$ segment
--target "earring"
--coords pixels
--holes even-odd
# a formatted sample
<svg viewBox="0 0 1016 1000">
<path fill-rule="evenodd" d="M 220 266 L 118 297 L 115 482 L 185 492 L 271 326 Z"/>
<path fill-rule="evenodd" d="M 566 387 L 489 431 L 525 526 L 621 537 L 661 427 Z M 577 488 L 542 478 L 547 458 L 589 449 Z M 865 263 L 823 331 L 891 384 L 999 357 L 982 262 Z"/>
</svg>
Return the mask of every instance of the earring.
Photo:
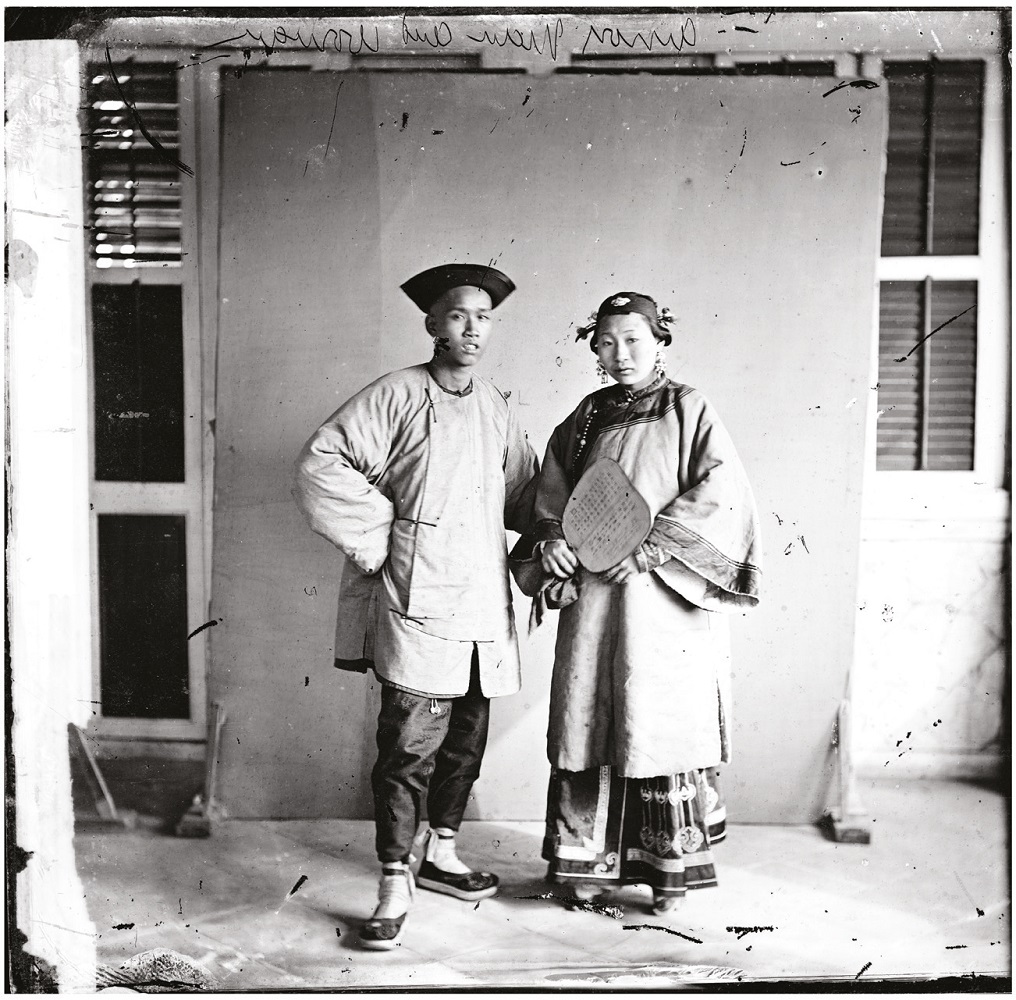
<svg viewBox="0 0 1016 1000">
<path fill-rule="evenodd" d="M 666 359 L 662 351 L 658 350 L 655 361 L 654 368 L 658 375 L 662 376 L 666 376 L 667 372 L 666 363 Z"/>
<path fill-rule="evenodd" d="M 609 382 L 609 376 L 602 362 L 598 361 L 595 369 L 596 373 L 599 377 L 601 385 L 607 385 Z"/>
</svg>

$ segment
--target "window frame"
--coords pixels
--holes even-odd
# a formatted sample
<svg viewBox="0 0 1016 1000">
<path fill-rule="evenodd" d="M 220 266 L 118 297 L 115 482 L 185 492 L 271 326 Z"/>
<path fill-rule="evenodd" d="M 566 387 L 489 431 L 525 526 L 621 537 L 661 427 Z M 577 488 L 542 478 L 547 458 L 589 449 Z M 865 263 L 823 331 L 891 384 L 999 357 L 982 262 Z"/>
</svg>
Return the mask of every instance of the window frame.
<svg viewBox="0 0 1016 1000">
<path fill-rule="evenodd" d="M 864 503 L 866 517 L 902 516 L 935 519 L 942 517 L 978 518 L 1004 516 L 1008 509 L 1006 460 L 1008 451 L 1009 342 L 1008 231 L 1005 141 L 1006 102 L 1000 57 L 974 51 L 957 51 L 936 55 L 936 62 L 979 61 L 984 64 L 980 178 L 979 183 L 979 243 L 977 255 L 951 256 L 883 256 L 878 254 L 873 322 Z M 973 470 L 885 470 L 877 468 L 877 389 L 880 333 L 879 292 L 882 280 L 922 281 L 929 276 L 934 281 L 969 280 L 977 282 L 975 407 Z M 919 60 L 914 52 L 884 53 L 878 57 L 877 74 L 882 78 L 884 62 Z"/>
<path fill-rule="evenodd" d="M 85 273 L 85 300 L 87 331 L 88 402 L 91 425 L 88 437 L 92 652 L 93 728 L 98 736 L 168 740 L 203 741 L 206 737 L 208 657 L 207 634 L 188 641 L 189 718 L 185 719 L 117 717 L 102 714 L 98 555 L 98 516 L 104 514 L 172 514 L 185 516 L 187 616 L 191 631 L 209 619 L 210 572 L 211 486 L 214 455 L 209 426 L 209 407 L 214 415 L 214 384 L 203 346 L 200 286 L 199 221 L 203 210 L 198 183 L 180 173 L 182 257 L 179 266 L 139 268 L 98 268 L 86 246 Z M 95 393 L 94 344 L 92 332 L 92 287 L 96 284 L 130 285 L 136 280 L 146 285 L 179 285 L 181 290 L 184 394 L 184 481 L 179 483 L 104 481 L 95 479 L 94 419 Z M 196 72 L 180 72 L 177 78 L 180 160 L 193 166 L 198 144 L 200 78 Z M 114 65 L 122 61 L 178 64 L 183 54 L 175 49 L 126 49 L 109 47 Z M 106 51 L 85 47 L 81 57 L 82 84 L 87 87 L 89 65 L 104 61 Z M 86 218 L 90 191 L 84 182 Z"/>
</svg>

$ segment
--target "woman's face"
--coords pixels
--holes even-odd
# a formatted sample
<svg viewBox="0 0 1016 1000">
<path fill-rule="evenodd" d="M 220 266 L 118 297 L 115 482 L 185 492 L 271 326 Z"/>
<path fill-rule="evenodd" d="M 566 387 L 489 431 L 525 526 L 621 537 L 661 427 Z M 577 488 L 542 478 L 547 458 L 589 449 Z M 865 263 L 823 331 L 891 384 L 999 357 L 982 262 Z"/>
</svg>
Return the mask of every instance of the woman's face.
<svg viewBox="0 0 1016 1000">
<path fill-rule="evenodd" d="M 653 380 L 658 343 L 646 318 L 637 313 L 604 316 L 598 322 L 596 328 L 596 351 L 600 361 L 610 376 L 627 388 L 639 389 L 647 385 Z"/>
</svg>

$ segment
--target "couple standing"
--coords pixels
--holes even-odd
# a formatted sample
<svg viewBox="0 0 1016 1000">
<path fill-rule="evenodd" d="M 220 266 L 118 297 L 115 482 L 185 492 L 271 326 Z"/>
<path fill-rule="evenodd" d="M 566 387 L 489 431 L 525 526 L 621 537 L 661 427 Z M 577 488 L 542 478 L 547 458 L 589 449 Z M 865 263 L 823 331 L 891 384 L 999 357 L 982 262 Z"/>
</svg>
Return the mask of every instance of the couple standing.
<svg viewBox="0 0 1016 1000">
<path fill-rule="evenodd" d="M 397 945 L 416 885 L 473 902 L 497 892 L 497 875 L 471 869 L 457 857 L 455 839 L 486 745 L 490 698 L 519 691 L 521 675 L 508 575 L 505 528 L 525 536 L 513 553 L 542 602 L 560 609 L 547 747 L 552 768 L 543 855 L 550 863 L 550 878 L 587 897 L 620 883 L 649 884 L 657 913 L 669 910 L 686 889 L 716 884 L 710 849 L 725 829 L 715 769 L 728 759 L 727 634 L 708 612 L 745 609 L 758 602 L 759 529 L 752 495 L 734 448 L 709 403 L 695 390 L 667 379 L 661 350 L 672 338 L 652 298 L 627 291 L 606 299 L 578 339 L 588 338 L 605 388 L 588 395 L 552 435 L 541 470 L 512 405 L 492 384 L 472 373 L 491 336 L 492 312 L 515 288 L 509 277 L 490 267 L 450 264 L 423 271 L 401 287 L 423 312 L 434 351 L 430 362 L 385 375 L 348 400 L 310 439 L 297 462 L 296 499 L 312 527 L 346 555 L 335 647 L 336 667 L 376 673 L 382 685 L 373 784 L 377 854 L 382 866 L 379 904 L 359 935 L 365 948 L 388 949 Z M 584 469 L 604 456 L 616 460 L 648 503 L 654 522 L 648 537 L 631 555 L 599 575 L 582 568 L 561 527 L 564 508 Z M 410 855 L 425 800 L 429 825 L 423 860 L 414 880 Z"/>
</svg>

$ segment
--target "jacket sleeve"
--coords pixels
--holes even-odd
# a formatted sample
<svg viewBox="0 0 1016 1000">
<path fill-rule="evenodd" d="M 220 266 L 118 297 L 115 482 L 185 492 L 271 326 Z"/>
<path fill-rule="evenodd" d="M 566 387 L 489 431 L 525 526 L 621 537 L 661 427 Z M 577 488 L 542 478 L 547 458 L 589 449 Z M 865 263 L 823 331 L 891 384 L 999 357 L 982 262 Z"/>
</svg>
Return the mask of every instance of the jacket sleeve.
<svg viewBox="0 0 1016 1000">
<path fill-rule="evenodd" d="M 688 452 L 686 490 L 658 513 L 645 545 L 651 554 L 655 548 L 665 560 L 656 571 L 669 585 L 695 604 L 708 610 L 741 610 L 758 604 L 761 582 L 761 544 L 759 523 L 753 494 L 730 437 L 709 403 L 698 394 L 696 399 L 688 401 L 683 423 L 692 435 Z"/>
<path fill-rule="evenodd" d="M 377 572 L 387 559 L 394 507 L 391 501 L 375 484 L 383 474 L 397 427 L 399 405 L 392 386 L 375 383 L 354 396 L 326 421 L 304 446 L 296 463 L 294 498 L 313 530 L 334 544 L 363 572 L 369 574 Z"/>
<path fill-rule="evenodd" d="M 533 526 L 533 513 L 539 470 L 539 461 L 518 418 L 516 408 L 509 403 L 504 465 L 505 481 L 505 495 L 504 524 L 507 529 L 522 534 L 531 533 Z"/>
<path fill-rule="evenodd" d="M 523 593 L 534 598 L 529 623 L 530 632 L 540 624 L 548 609 L 558 609 L 574 601 L 578 595 L 574 579 L 560 580 L 542 569 L 540 542 L 563 537 L 561 520 L 571 489 L 566 471 L 565 455 L 569 454 L 567 422 L 555 430 L 548 445 L 543 465 L 534 484 L 533 523 L 529 533 L 523 535 L 510 553 L 509 567 L 516 582 Z"/>
<path fill-rule="evenodd" d="M 536 542 L 565 538 L 561 523 L 566 505 L 573 489 L 567 470 L 568 457 L 571 453 L 570 440 L 573 435 L 570 430 L 575 420 L 571 417 L 555 429 L 549 441 L 539 479 L 534 512 Z"/>
</svg>

